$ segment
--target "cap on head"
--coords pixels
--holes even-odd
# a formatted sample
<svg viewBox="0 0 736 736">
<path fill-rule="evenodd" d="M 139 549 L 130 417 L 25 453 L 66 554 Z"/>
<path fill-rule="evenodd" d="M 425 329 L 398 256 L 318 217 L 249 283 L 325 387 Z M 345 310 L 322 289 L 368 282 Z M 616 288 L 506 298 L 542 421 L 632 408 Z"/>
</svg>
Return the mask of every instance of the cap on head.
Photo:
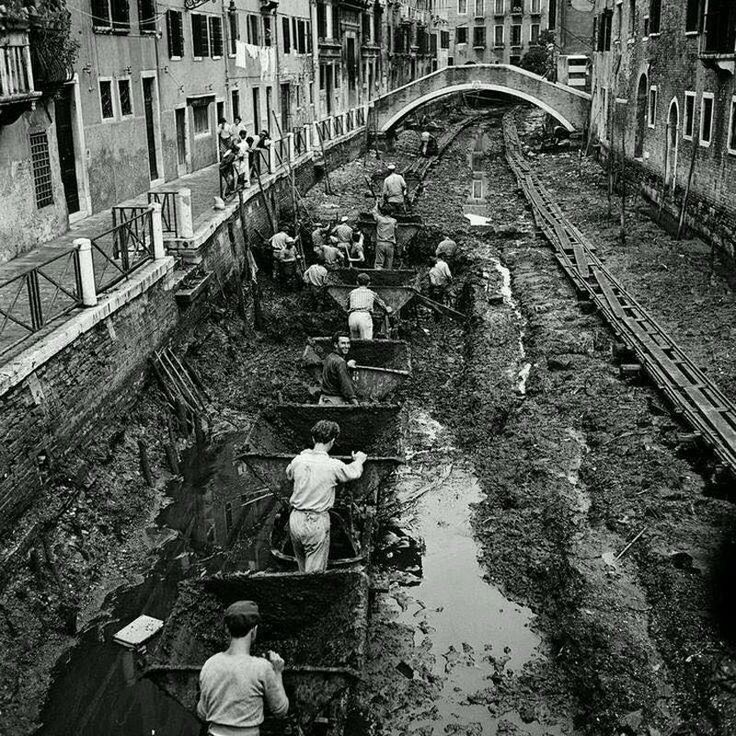
<svg viewBox="0 0 736 736">
<path fill-rule="evenodd" d="M 422 132 L 421 137 L 424 140 L 429 140 L 430 136 L 429 132 L 425 131 L 426 132 Z"/>
<path fill-rule="evenodd" d="M 295 238 L 291 236 L 288 236 L 285 240 L 286 243 L 291 244 L 295 243 Z"/>
<path fill-rule="evenodd" d="M 259 623 L 260 615 L 258 606 L 255 602 L 247 600 L 240 600 L 230 605 L 225 612 L 225 623 L 232 637 L 240 638 L 245 636 Z"/>
<path fill-rule="evenodd" d="M 347 216 L 343 216 L 340 221 L 343 223 L 344 223 L 348 222 L 349 218 Z"/>
<path fill-rule="evenodd" d="M 366 286 L 370 283 L 370 279 L 369 275 L 364 273 L 360 273 L 357 277 L 357 282 L 359 285 Z"/>
<path fill-rule="evenodd" d="M 387 168 L 389 171 L 393 171 L 396 169 L 396 165 L 392 163 L 388 165 Z"/>
</svg>

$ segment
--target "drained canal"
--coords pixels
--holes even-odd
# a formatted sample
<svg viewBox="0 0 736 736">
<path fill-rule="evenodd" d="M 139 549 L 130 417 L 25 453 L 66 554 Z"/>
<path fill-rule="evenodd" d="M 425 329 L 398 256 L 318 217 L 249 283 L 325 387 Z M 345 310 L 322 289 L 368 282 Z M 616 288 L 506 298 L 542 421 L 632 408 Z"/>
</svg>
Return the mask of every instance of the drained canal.
<svg viewBox="0 0 736 736">
<path fill-rule="evenodd" d="M 422 341 L 422 352 L 414 355 L 416 387 L 410 384 L 404 395 L 408 412 L 407 461 L 383 495 L 378 511 L 384 525 L 375 548 L 377 563 L 367 671 L 347 733 L 363 736 L 373 733 L 460 734 L 488 735 L 516 732 L 533 736 L 565 732 L 546 708 L 520 707 L 514 698 L 525 673 L 545 657 L 532 611 L 506 596 L 480 553 L 478 505 L 484 496 L 476 469 L 453 432 L 433 416 L 433 401 L 425 401 L 429 393 L 450 392 L 462 386 L 458 378 L 473 367 L 463 365 L 463 346 L 475 336 L 457 325 L 436 324 L 429 313 L 405 330 Z M 57 665 L 43 711 L 39 734 L 93 736 L 193 736 L 200 731 L 196 719 L 140 674 L 146 660 L 113 644 L 112 634 L 142 613 L 165 620 L 175 603 L 178 583 L 186 578 L 220 571 L 281 569 L 270 553 L 269 525 L 277 503 L 265 488 L 249 488 L 247 499 L 259 498 L 252 506 L 232 492 L 241 472 L 226 441 L 207 453 L 189 455 L 184 479 L 169 484 L 170 503 L 159 516 L 157 529 L 151 531 L 151 567 L 138 584 L 113 592 L 105 602 L 101 615 L 81 634 L 79 643 Z M 460 191 L 449 231 L 461 241 L 466 214 L 474 225 L 488 225 L 489 163 L 499 136 L 483 124 L 463 132 L 452 146 L 456 155 L 444 175 Z M 530 366 L 524 347 L 524 320 L 513 293 L 511 274 L 498 255 L 484 252 L 478 266 L 470 253 L 457 268 L 457 295 L 466 276 L 478 268 L 485 274 L 485 297 L 501 296 L 503 330 L 513 335 L 510 357 L 499 362 L 496 383 L 511 396 L 525 393 Z M 350 192 L 341 206 L 347 212 L 355 209 L 355 192 Z M 460 175 L 453 169 L 459 156 L 467 163 Z M 212 384 L 233 378 L 211 374 Z M 345 181 L 356 178 L 350 166 L 346 167 Z M 418 359 L 431 364 L 436 357 L 437 365 L 415 366 Z M 230 411 L 227 420 L 232 424 L 237 415 Z M 341 181 L 336 171 L 332 188 Z M 415 265 L 426 268 L 421 257 Z M 295 372 L 298 354 L 292 356 Z"/>
</svg>

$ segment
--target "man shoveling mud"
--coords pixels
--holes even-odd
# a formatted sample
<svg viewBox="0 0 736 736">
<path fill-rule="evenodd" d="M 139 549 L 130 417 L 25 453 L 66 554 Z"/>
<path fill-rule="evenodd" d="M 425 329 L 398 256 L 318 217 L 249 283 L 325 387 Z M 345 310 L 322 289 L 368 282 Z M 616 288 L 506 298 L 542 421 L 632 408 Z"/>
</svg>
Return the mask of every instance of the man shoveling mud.
<svg viewBox="0 0 736 736">
<path fill-rule="evenodd" d="M 321 572 L 326 570 L 328 561 L 330 540 L 330 523 L 329 510 L 334 506 L 336 485 L 361 478 L 367 455 L 360 451 L 352 453 L 353 461 L 347 464 L 329 455 L 340 432 L 340 426 L 335 422 L 321 419 L 311 429 L 313 448 L 302 451 L 288 466 L 286 472 L 287 478 L 293 482 L 293 491 L 290 500 L 291 512 L 289 520 L 290 536 L 300 572 Z"/>
<path fill-rule="evenodd" d="M 349 352 L 351 344 L 350 336 L 343 333 L 336 333 L 333 337 L 333 351 L 324 359 L 321 382 L 321 388 L 322 392 L 319 401 L 319 405 L 359 405 L 357 395 L 347 368 L 355 367 L 355 361 L 346 361 L 345 357 Z"/>
<path fill-rule="evenodd" d="M 264 719 L 264 702 L 275 717 L 285 716 L 289 707 L 289 702 L 283 686 L 282 675 L 285 661 L 277 654 L 269 650 L 267 658 L 252 656 L 250 652 L 255 639 L 260 616 L 257 604 L 251 601 L 237 601 L 227 608 L 225 614 L 225 624 L 231 636 L 228 649 L 212 656 L 204 664 L 200 673 L 200 697 L 197 707 L 197 715 L 208 723 L 207 735 L 212 736 L 258 736 Z"/>
</svg>

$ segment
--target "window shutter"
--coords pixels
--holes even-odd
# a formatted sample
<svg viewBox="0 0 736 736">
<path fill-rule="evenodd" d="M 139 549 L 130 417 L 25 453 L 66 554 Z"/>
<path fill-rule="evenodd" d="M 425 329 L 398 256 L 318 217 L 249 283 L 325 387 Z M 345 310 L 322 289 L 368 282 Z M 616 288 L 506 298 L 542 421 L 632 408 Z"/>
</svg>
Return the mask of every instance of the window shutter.
<svg viewBox="0 0 736 736">
<path fill-rule="evenodd" d="M 108 0 L 92 0 L 91 5 L 93 20 L 93 25 L 97 27 L 107 27 L 111 26 L 111 21 L 109 13 L 109 9 Z"/>
<path fill-rule="evenodd" d="M 283 53 L 287 54 L 290 53 L 291 48 L 290 29 L 290 19 L 287 17 L 282 17 Z"/>
<path fill-rule="evenodd" d="M 173 24 L 173 10 L 168 10 L 166 14 L 167 45 L 168 49 L 168 54 L 170 58 L 176 56 L 174 49 Z"/>
<path fill-rule="evenodd" d="M 210 55 L 214 57 L 223 55 L 223 43 L 221 19 L 212 16 L 209 18 L 210 42 Z"/>
<path fill-rule="evenodd" d="M 138 15 L 139 27 L 141 32 L 156 32 L 155 15 L 156 15 L 155 0 L 138 0 Z"/>
<path fill-rule="evenodd" d="M 176 45 L 175 46 L 175 55 L 182 57 L 184 56 L 184 42 L 183 19 L 183 14 L 180 12 L 175 12 L 173 18 L 175 30 Z"/>
</svg>

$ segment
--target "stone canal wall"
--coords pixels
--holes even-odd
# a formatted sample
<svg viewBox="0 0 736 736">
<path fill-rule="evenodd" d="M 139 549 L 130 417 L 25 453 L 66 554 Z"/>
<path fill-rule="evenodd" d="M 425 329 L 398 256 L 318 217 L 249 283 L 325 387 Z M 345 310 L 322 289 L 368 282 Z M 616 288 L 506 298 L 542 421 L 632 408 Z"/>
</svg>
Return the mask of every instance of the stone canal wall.
<svg viewBox="0 0 736 736">
<path fill-rule="evenodd" d="M 97 306 L 81 310 L 0 369 L 0 529 L 8 530 L 30 506 L 56 502 L 48 479 L 63 467 L 64 459 L 71 453 L 83 453 L 86 442 L 132 407 L 147 375 L 148 362 L 154 351 L 167 344 L 184 345 L 209 314 L 212 294 L 224 284 L 241 278 L 245 261 L 243 231 L 236 203 L 230 203 L 224 211 L 213 212 L 186 248 L 188 266 L 177 267 L 177 258 L 170 256 L 143 266 L 117 289 L 101 298 Z M 254 244 L 270 233 L 269 217 L 258 187 L 252 187 L 245 197 L 245 218 L 249 242 Z M 359 156 L 364 146 L 364 127 L 332 141 L 324 154 L 329 170 Z M 291 206 L 290 178 L 287 171 L 268 178 L 264 189 L 275 217 Z M 174 294 L 186 276 L 192 272 L 212 272 L 205 290 L 190 305 L 178 305 Z M 310 154 L 294 164 L 294 178 L 300 193 L 314 185 L 321 172 Z"/>
</svg>

